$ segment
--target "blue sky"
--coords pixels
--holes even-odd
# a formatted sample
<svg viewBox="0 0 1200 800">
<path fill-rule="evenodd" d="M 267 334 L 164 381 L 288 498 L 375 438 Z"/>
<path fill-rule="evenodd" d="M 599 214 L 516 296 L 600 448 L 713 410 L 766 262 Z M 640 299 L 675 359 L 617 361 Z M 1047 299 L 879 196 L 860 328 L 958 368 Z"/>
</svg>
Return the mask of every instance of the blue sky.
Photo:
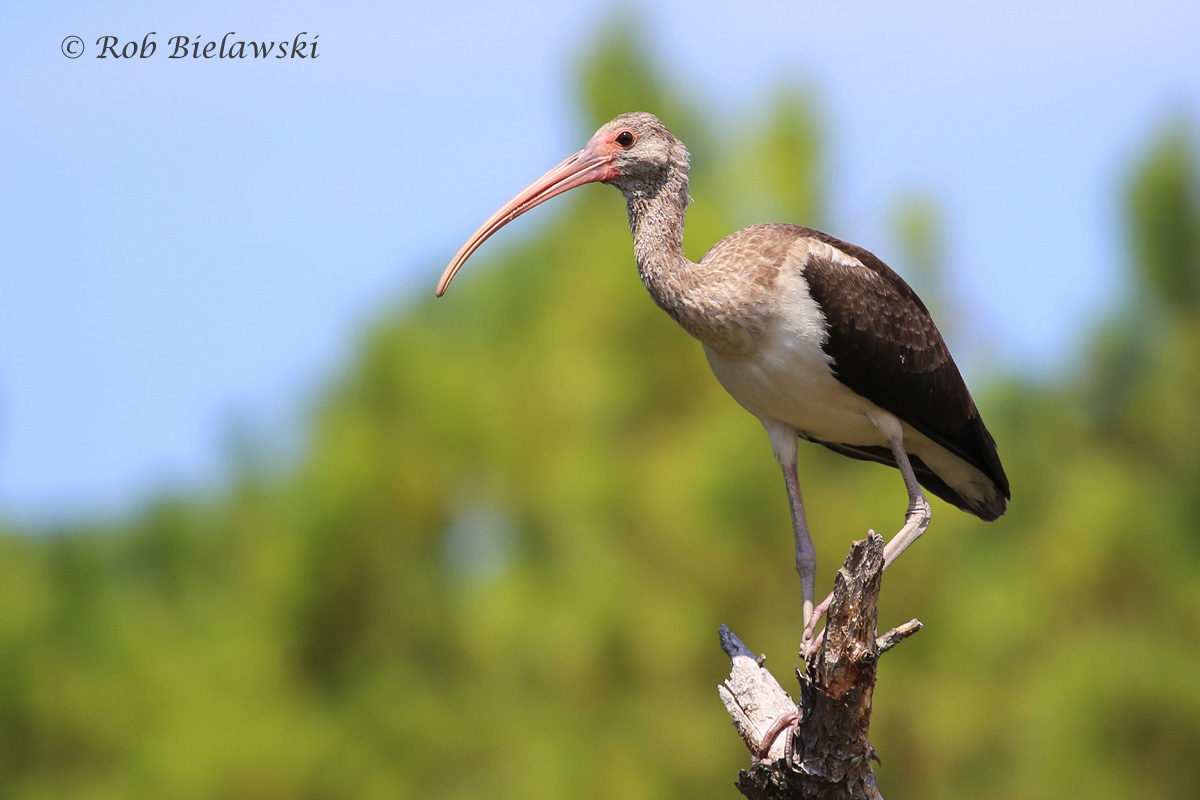
<svg viewBox="0 0 1200 800">
<path fill-rule="evenodd" d="M 289 441 L 316 389 L 336 370 L 374 314 L 412 293 L 428 293 L 456 246 L 502 201 L 581 145 L 571 68 L 618 9 L 609 2 L 581 2 L 442 3 L 411 11 L 390 5 L 300 3 L 108 4 L 30 4 L 5 11 L 0 65 L 0 516 L 39 521 L 126 509 L 163 488 L 217 486 L 228 456 L 230 431 L 245 426 L 276 442 Z M 712 119 L 748 119 L 780 87 L 806 87 L 822 102 L 830 137 L 833 233 L 890 256 L 889 216 L 898 195 L 915 190 L 934 197 L 944 214 L 955 311 L 972 322 L 973 337 L 1008 368 L 1047 374 L 1068 366 L 1089 321 L 1120 301 L 1122 252 L 1118 192 L 1129 164 L 1166 120 L 1200 111 L 1200 6 L 1196 2 L 1085 3 L 764 3 L 744 7 L 666 0 L 638 7 L 657 64 Z M 171 35 L 218 39 L 228 31 L 254 41 L 320 37 L 318 60 L 168 60 Z M 148 60 L 93 59 L 100 35 L 139 40 L 153 30 L 159 50 Z M 73 61 L 59 52 L 67 35 L 81 36 L 89 50 Z M 554 216 L 542 212 L 525 220 L 526 233 Z"/>
</svg>

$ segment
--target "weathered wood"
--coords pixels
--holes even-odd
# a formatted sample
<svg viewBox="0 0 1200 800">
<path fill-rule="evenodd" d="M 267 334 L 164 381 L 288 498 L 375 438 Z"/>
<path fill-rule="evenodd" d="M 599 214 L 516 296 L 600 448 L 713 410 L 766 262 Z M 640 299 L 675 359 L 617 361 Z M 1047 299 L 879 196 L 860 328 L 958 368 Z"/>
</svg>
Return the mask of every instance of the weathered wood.
<svg viewBox="0 0 1200 800">
<path fill-rule="evenodd" d="M 922 624 L 919 620 L 913 619 L 894 628 L 877 638 L 876 642 L 879 653 L 881 654 L 891 649 L 904 639 L 914 634 L 922 628 Z"/>
<path fill-rule="evenodd" d="M 731 659 L 731 675 L 717 690 L 728 711 L 739 734 L 752 753 L 759 753 L 769 730 L 776 721 L 796 711 L 796 704 L 775 678 L 763 665 L 763 658 L 756 656 L 723 624 L 719 630 L 722 647 Z M 785 737 L 777 735 L 768 752 L 768 758 L 773 760 L 784 757 Z"/>
<path fill-rule="evenodd" d="M 724 626 L 720 629 L 722 646 L 731 659 L 731 676 L 718 691 L 748 749 L 754 754 L 752 768 L 739 774 L 738 789 L 751 800 L 881 800 L 869 762 L 875 755 L 868 738 L 872 699 L 878 655 L 921 628 L 915 619 L 877 637 L 877 605 L 883 567 L 884 540 L 872 531 L 867 539 L 855 542 L 837 575 L 823 644 L 806 662 L 804 672 L 796 671 L 801 684 L 799 708 L 751 651 Z M 765 757 L 761 757 L 764 741 L 785 725 L 773 742 L 767 742 Z"/>
</svg>

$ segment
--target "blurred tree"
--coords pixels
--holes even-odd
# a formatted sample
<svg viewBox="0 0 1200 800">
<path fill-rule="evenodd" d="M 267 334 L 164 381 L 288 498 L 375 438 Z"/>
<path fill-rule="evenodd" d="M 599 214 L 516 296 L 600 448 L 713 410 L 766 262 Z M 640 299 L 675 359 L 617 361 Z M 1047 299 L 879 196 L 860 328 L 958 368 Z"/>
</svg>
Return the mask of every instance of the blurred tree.
<svg viewBox="0 0 1200 800">
<path fill-rule="evenodd" d="M 636 16 L 624 15 L 613 18 L 596 38 L 594 47 L 584 53 L 577 68 L 581 90 L 583 127 L 578 131 L 581 137 L 589 136 L 601 125 L 619 114 L 631 111 L 652 111 L 665 120 L 671 120 L 671 126 L 684 141 L 688 142 L 694 155 L 708 146 L 708 131 L 695 112 L 696 98 L 689 97 L 681 86 L 670 83 L 670 78 L 649 58 L 654 49 L 646 44 L 642 26 Z"/>
<path fill-rule="evenodd" d="M 825 225 L 824 164 L 822 124 L 816 112 L 813 94 L 784 89 L 780 91 L 759 112 L 727 125 L 725 166 L 721 177 L 729 188 L 721 191 L 728 198 L 725 204 L 730 225 L 722 235 L 755 223 L 770 221 L 790 222 L 820 228 Z"/>
<path fill-rule="evenodd" d="M 1194 138 L 1189 125 L 1181 121 L 1168 127 L 1137 166 L 1130 182 L 1127 204 L 1130 234 L 1134 263 L 1147 287 L 1159 302 L 1172 309 L 1200 307 L 1200 173 L 1197 169 Z"/>
<path fill-rule="evenodd" d="M 1119 437 L 1130 436 L 1135 447 L 1145 455 L 1161 456 L 1161 448 L 1148 446 L 1152 437 L 1142 424 L 1159 413 L 1147 405 L 1144 397 L 1138 409 L 1138 393 L 1154 382 L 1148 372 L 1164 366 L 1177 371 L 1173 385 L 1187 386 L 1196 359 L 1189 354 L 1192 344 L 1200 344 L 1200 196 L 1200 171 L 1195 160 L 1196 143 L 1189 124 L 1179 121 L 1167 125 L 1133 169 L 1125 202 L 1134 285 L 1128 306 L 1103 323 L 1095 338 L 1086 380 L 1089 403 L 1099 429 Z M 1178 363 L 1162 364 L 1162 357 L 1183 344 Z M 1166 426 L 1159 426 L 1165 435 L 1174 436 Z"/>
<path fill-rule="evenodd" d="M 891 211 L 891 223 L 903 252 L 908 281 L 918 292 L 936 320 L 942 321 L 952 312 L 947 301 L 945 242 L 942 220 L 936 201 L 927 194 L 908 193 L 894 201 Z M 939 326 L 945 333 L 952 327 L 939 321 Z"/>
</svg>

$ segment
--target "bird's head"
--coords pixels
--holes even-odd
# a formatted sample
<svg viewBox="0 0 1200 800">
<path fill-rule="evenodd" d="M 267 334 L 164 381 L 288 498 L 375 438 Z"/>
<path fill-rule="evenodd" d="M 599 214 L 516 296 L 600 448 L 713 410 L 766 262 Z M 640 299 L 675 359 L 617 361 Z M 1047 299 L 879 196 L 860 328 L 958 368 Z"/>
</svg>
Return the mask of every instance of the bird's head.
<svg viewBox="0 0 1200 800">
<path fill-rule="evenodd" d="M 604 181 L 616 186 L 625 193 L 655 190 L 668 181 L 672 174 L 681 171 L 685 174 L 689 166 L 689 154 L 683 143 L 678 140 L 656 116 L 644 112 L 633 112 L 620 115 L 600 128 L 588 143 L 588 147 L 609 154 L 616 175 Z"/>
<path fill-rule="evenodd" d="M 489 237 L 509 222 L 530 209 L 575 187 L 594 182 L 612 183 L 627 196 L 655 192 L 664 185 L 673 173 L 687 173 L 689 158 L 686 148 L 655 115 L 643 112 L 621 114 L 604 125 L 592 136 L 585 147 L 548 172 L 499 209 L 467 240 L 442 275 L 435 294 L 441 297 L 455 275 L 472 253 Z"/>
</svg>

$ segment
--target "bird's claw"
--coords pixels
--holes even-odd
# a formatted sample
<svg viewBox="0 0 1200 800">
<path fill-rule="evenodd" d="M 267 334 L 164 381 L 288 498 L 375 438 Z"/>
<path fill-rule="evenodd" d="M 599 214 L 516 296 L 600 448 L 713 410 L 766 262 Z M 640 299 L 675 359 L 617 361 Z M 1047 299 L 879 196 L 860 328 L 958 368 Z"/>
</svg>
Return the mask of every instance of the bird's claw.
<svg viewBox="0 0 1200 800">
<path fill-rule="evenodd" d="M 829 608 L 832 598 L 831 594 L 814 608 L 812 615 L 806 624 L 802 635 L 801 654 L 806 661 L 810 660 L 819 650 L 823 642 L 824 630 L 817 634 L 816 629 Z"/>
<path fill-rule="evenodd" d="M 807 662 L 816 651 L 818 645 L 816 637 L 811 627 L 806 627 L 802 637 L 800 652 L 801 657 Z"/>
<path fill-rule="evenodd" d="M 785 757 L 790 763 L 792 750 L 792 731 L 796 728 L 800 718 L 798 708 L 783 714 L 773 723 L 766 733 L 758 750 L 755 754 L 758 761 L 765 761 L 769 756 L 770 751 L 776 739 L 785 732 L 788 738 L 785 744 Z"/>
<path fill-rule="evenodd" d="M 807 662 L 812 662 L 821 649 L 824 639 L 824 630 L 814 635 L 810 629 L 806 634 L 802 640 L 800 653 L 803 659 Z"/>
</svg>

